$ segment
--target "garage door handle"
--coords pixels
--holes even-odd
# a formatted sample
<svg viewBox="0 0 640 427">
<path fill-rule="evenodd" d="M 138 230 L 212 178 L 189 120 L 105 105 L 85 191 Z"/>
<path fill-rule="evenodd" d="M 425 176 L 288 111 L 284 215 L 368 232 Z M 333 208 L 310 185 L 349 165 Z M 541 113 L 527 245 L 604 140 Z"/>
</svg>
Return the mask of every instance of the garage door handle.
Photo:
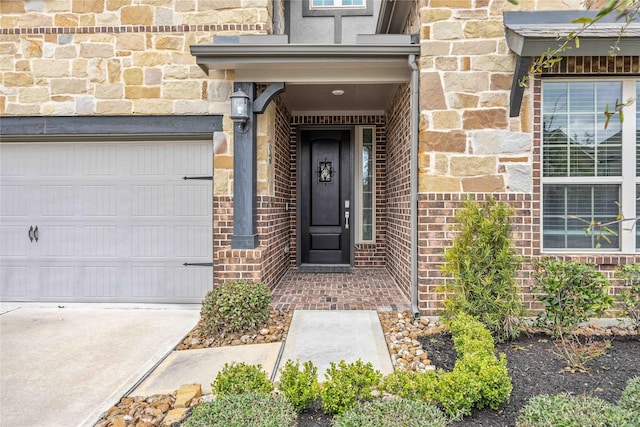
<svg viewBox="0 0 640 427">
<path fill-rule="evenodd" d="M 31 242 L 33 242 L 34 238 L 33 235 L 34 230 L 33 226 L 30 226 L 30 228 L 28 232 L 28 236 Z"/>
<path fill-rule="evenodd" d="M 36 226 L 34 230 L 34 233 L 33 234 L 36 242 L 38 242 L 39 236 L 38 226 Z"/>
</svg>

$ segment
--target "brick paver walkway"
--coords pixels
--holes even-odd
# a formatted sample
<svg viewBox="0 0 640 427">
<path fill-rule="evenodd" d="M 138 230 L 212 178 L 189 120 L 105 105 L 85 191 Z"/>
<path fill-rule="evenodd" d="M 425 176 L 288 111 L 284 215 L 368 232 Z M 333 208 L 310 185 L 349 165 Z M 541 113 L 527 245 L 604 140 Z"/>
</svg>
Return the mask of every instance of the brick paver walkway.
<svg viewBox="0 0 640 427">
<path fill-rule="evenodd" d="M 401 311 L 410 310 L 410 299 L 401 292 L 395 281 L 386 269 L 370 269 L 353 269 L 351 273 L 301 273 L 293 269 L 286 273 L 272 292 L 272 308 L 282 310 L 306 309 L 311 310 L 360 310 Z"/>
</svg>

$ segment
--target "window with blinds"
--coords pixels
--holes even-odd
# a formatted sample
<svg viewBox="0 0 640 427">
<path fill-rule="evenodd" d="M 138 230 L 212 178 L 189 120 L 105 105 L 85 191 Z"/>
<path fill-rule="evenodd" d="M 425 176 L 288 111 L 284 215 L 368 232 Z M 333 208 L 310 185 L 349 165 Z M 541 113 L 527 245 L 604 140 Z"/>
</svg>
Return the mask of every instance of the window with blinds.
<svg viewBox="0 0 640 427">
<path fill-rule="evenodd" d="M 608 121 L 604 111 L 613 111 L 616 104 L 636 96 L 640 90 L 640 81 L 622 79 L 593 81 L 563 81 L 551 80 L 543 82 L 542 131 L 542 199 L 543 249 L 548 250 L 599 250 L 635 252 L 640 245 L 640 236 L 633 220 L 639 208 L 637 200 L 640 171 L 640 149 L 636 143 L 638 139 L 638 114 L 635 102 L 624 109 L 624 121 L 617 114 Z M 588 229 L 590 224 L 600 224 L 605 226 Z M 621 217 L 629 220 L 620 221 Z"/>
</svg>

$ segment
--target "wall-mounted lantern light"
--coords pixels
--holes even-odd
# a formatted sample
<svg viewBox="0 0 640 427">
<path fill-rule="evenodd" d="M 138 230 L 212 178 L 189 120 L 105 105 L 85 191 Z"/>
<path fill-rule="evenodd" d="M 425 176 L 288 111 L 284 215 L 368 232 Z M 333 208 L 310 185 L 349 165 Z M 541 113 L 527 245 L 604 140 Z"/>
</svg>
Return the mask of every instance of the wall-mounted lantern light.
<svg viewBox="0 0 640 427">
<path fill-rule="evenodd" d="M 246 131 L 246 125 L 249 119 L 249 96 L 241 90 L 238 90 L 230 96 L 231 102 L 231 112 L 230 117 L 234 123 L 238 126 L 238 130 L 242 132 Z"/>
</svg>

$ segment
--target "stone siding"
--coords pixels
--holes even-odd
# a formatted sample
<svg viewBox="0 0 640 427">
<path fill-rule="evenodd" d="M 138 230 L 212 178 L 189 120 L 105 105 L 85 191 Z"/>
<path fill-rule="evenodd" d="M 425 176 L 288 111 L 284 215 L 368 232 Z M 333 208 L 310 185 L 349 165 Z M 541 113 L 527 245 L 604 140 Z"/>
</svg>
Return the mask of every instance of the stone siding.
<svg viewBox="0 0 640 427">
<path fill-rule="evenodd" d="M 532 103 L 530 90 L 525 91 L 521 114 L 515 118 L 509 118 L 509 97 L 516 57 L 508 50 L 504 37 L 502 12 L 512 10 L 539 10 L 582 9 L 581 1 L 524 0 L 516 7 L 504 0 L 420 0 L 421 75 L 420 80 L 420 107 L 422 115 L 420 130 L 420 192 L 491 192 L 530 193 L 532 176 Z"/>
<path fill-rule="evenodd" d="M 216 71 L 207 76 L 195 63 L 195 58 L 189 52 L 189 45 L 211 43 L 213 35 L 246 33 L 267 34 L 270 30 L 270 0 L 200 0 L 196 1 L 168 0 L 160 2 L 153 0 L 134 1 L 130 0 L 55 0 L 42 2 L 3 0 L 0 4 L 0 71 L 2 85 L 0 91 L 0 115 L 106 115 L 223 114 L 228 112 L 228 97 L 231 92 L 232 72 Z M 230 129 L 230 123 L 227 118 L 223 128 Z"/>
</svg>

